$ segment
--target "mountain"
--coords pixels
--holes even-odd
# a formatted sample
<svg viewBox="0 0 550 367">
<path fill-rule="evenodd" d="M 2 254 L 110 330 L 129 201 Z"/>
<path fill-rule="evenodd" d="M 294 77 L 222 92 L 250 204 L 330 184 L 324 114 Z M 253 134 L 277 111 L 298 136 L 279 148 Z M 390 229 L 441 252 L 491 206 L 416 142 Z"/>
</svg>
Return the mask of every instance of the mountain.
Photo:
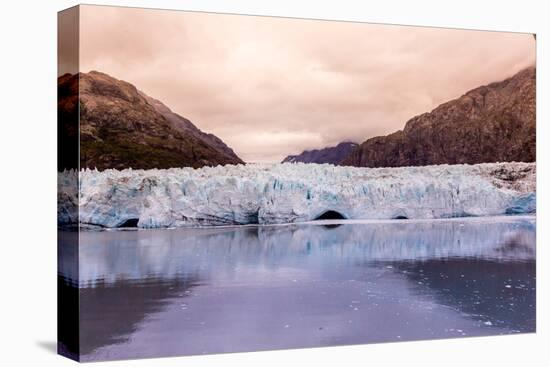
<svg viewBox="0 0 550 367">
<path fill-rule="evenodd" d="M 376 137 L 366 140 L 345 159 L 340 163 L 344 165 L 370 167 L 386 167 L 449 164 L 515 161 L 531 162 L 536 160 L 536 67 L 530 67 L 519 72 L 510 78 L 471 90 L 459 98 L 443 104 L 431 111 L 415 117 L 407 122 L 404 129 L 385 136 Z"/>
<path fill-rule="evenodd" d="M 342 142 L 336 146 L 313 150 L 308 150 L 304 151 L 298 155 L 291 155 L 286 157 L 281 163 L 294 163 L 298 162 L 309 163 L 320 163 L 318 164 L 326 163 L 337 164 L 340 162 L 350 154 L 352 150 L 358 146 L 358 144 L 350 142 Z"/>
<path fill-rule="evenodd" d="M 174 113 L 161 102 L 146 95 L 131 84 L 96 71 L 71 75 L 67 74 L 58 78 L 58 88 L 59 92 L 58 105 L 60 120 L 65 116 L 75 115 L 73 110 L 79 106 L 80 125 L 80 168 L 95 168 L 102 170 L 111 168 L 122 169 L 126 168 L 143 169 L 181 167 L 189 166 L 196 168 L 207 166 L 244 163 L 223 141 L 211 134 L 204 133 L 188 120 Z M 75 89 L 79 92 L 79 98 L 74 94 Z"/>
<path fill-rule="evenodd" d="M 148 96 L 140 91 L 139 93 L 160 113 L 175 127 L 185 133 L 190 134 L 204 141 L 217 149 L 223 153 L 229 158 L 234 159 L 238 159 L 242 163 L 233 150 L 229 147 L 218 137 L 210 133 L 206 133 L 197 128 L 191 121 L 173 112 L 160 101 Z"/>
</svg>

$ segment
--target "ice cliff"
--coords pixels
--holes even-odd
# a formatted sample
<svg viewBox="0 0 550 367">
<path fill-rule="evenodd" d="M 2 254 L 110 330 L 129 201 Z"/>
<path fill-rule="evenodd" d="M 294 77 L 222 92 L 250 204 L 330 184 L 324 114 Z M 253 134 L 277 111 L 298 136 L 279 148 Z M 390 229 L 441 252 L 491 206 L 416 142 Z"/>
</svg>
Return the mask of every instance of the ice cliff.
<svg viewBox="0 0 550 367">
<path fill-rule="evenodd" d="M 348 219 L 442 218 L 468 216 L 485 216 L 505 214 L 531 213 L 535 211 L 535 163 L 492 163 L 473 165 L 444 165 L 417 167 L 375 168 L 340 167 L 327 164 L 299 164 L 229 165 L 196 169 L 186 168 L 159 170 L 84 170 L 79 173 L 79 197 L 63 184 L 70 184 L 72 172 L 60 173 L 59 223 L 66 224 L 79 222 L 107 227 L 119 227 L 132 222 L 143 228 L 212 225 L 253 224 L 272 224 L 315 220 L 328 211 L 333 211 Z M 78 202 L 79 218 L 69 207 Z"/>
</svg>

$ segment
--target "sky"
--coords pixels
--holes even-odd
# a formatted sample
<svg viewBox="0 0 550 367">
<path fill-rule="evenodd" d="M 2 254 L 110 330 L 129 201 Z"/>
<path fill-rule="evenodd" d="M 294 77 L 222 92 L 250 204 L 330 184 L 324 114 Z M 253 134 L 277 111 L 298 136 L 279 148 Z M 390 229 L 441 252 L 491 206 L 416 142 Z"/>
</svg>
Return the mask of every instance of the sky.
<svg viewBox="0 0 550 367">
<path fill-rule="evenodd" d="M 288 155 L 300 153 L 304 150 L 333 146 L 343 141 L 362 142 L 369 138 L 400 130 L 410 118 L 433 109 L 442 103 L 461 96 L 470 89 L 511 76 L 518 71 L 535 63 L 535 40 L 531 34 L 495 32 L 267 17 L 247 16 L 87 5 L 80 8 L 80 71 L 97 70 L 131 83 L 150 96 L 160 100 L 175 112 L 189 119 L 198 127 L 219 137 L 247 162 L 278 162 Z"/>
</svg>

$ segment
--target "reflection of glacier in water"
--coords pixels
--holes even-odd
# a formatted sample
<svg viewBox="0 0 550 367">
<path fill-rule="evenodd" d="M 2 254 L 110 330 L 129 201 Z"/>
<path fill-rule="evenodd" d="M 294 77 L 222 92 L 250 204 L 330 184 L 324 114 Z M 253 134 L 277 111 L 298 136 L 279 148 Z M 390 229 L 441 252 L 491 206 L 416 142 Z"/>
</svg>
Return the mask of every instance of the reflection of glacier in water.
<svg viewBox="0 0 550 367">
<path fill-rule="evenodd" d="M 429 221 L 324 222 L 295 225 L 81 233 L 79 278 L 81 309 L 81 351 L 85 360 L 239 351 L 468 336 L 532 332 L 535 328 L 535 219 L 531 216 L 515 217 L 471 218 Z M 77 280 L 68 265 L 71 259 L 62 256 L 60 260 L 61 276 Z"/>
</svg>

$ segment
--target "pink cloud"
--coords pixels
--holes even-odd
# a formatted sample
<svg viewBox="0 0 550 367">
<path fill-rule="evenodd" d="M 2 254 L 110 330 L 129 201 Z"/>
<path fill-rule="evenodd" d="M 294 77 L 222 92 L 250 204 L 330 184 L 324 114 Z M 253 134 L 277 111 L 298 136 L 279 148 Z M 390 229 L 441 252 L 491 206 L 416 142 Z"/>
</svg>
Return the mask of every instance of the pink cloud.
<svg viewBox="0 0 550 367">
<path fill-rule="evenodd" d="M 535 42 L 531 34 L 474 31 L 343 22 L 322 21 L 94 6 L 81 6 L 81 71 L 98 70 L 127 81 L 168 105 L 174 111 L 190 119 L 200 128 L 220 137 L 245 159 L 251 161 L 278 161 L 286 156 L 307 149 L 333 145 L 343 140 L 362 141 L 372 136 L 389 133 L 402 128 L 407 120 L 471 89 L 509 76 L 535 62 Z"/>
</svg>

